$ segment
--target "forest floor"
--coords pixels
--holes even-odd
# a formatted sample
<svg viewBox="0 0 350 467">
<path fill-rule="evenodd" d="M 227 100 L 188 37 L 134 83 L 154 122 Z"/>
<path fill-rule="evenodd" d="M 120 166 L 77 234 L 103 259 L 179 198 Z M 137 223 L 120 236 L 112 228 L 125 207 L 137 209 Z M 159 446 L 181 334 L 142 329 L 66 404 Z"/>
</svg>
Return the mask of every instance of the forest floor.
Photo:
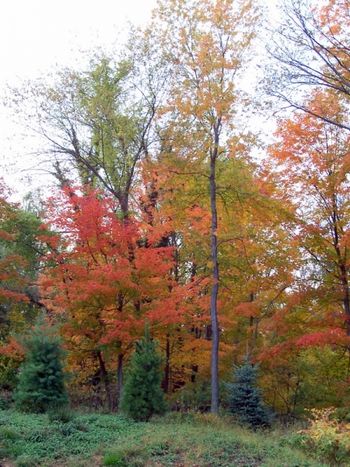
<svg viewBox="0 0 350 467">
<path fill-rule="evenodd" d="M 290 432 L 268 431 L 255 433 L 234 425 L 226 420 L 208 415 L 183 414 L 170 414 L 147 423 L 136 423 L 117 415 L 91 414 L 71 414 L 62 418 L 45 415 L 24 414 L 11 410 L 0 410 L 0 467 L 35 467 L 42 466 L 75 467 L 114 466 L 126 467 L 147 466 L 151 467 L 170 466 L 226 467 L 239 466 L 301 467 L 328 465 L 319 463 L 289 445 Z"/>
</svg>

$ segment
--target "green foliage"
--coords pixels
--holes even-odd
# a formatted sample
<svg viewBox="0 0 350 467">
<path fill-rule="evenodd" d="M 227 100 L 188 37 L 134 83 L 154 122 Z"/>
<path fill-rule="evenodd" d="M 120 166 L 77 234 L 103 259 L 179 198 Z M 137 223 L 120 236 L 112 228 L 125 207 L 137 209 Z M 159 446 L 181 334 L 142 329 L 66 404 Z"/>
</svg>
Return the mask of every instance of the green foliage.
<svg viewBox="0 0 350 467">
<path fill-rule="evenodd" d="M 170 466 L 179 465 L 209 465 L 213 467 L 229 467 L 236 465 L 275 467 L 277 458 L 280 465 L 291 467 L 319 467 L 323 465 L 309 458 L 297 449 L 288 445 L 279 433 L 255 433 L 236 426 L 224 419 L 207 414 L 182 414 L 180 419 L 176 414 L 169 414 L 165 417 L 159 417 L 147 423 L 135 423 L 120 416 L 95 414 L 83 415 L 75 414 L 74 420 L 67 423 L 56 421 L 50 422 L 48 414 L 25 414 L 14 411 L 0 411 L 0 428 L 5 431 L 0 432 L 0 459 L 9 459 L 17 463 L 36 460 L 35 466 L 59 465 L 82 466 L 92 465 L 92 459 L 96 459 L 96 465 L 115 465 L 132 467 L 148 465 Z M 103 460 L 98 459 L 102 452 Z M 1 433 L 8 433 L 5 437 Z"/>
<path fill-rule="evenodd" d="M 3 240 L 0 242 L 2 248 L 6 250 L 8 254 L 15 253 L 26 259 L 25 271 L 30 277 L 34 277 L 37 270 L 36 266 L 39 258 L 40 244 L 37 238 L 40 232 L 40 228 L 42 221 L 34 214 L 20 209 L 16 209 L 12 218 L 1 224 L 1 227 L 7 232 L 14 235 L 14 240 L 10 243 Z"/>
<path fill-rule="evenodd" d="M 269 412 L 263 403 L 260 390 L 257 386 L 257 366 L 253 366 L 248 360 L 243 365 L 235 369 L 233 382 L 227 384 L 228 398 L 230 411 L 242 422 L 254 428 L 260 427 L 269 426 L 271 421 Z"/>
<path fill-rule="evenodd" d="M 37 459 L 36 466 L 57 463 L 57 459 L 68 460 L 73 457 L 74 462 L 67 461 L 67 465 L 78 465 L 78 459 L 82 460 L 82 466 L 89 465 L 92 456 L 104 446 L 108 446 L 131 433 L 136 433 L 142 428 L 142 424 L 134 424 L 129 420 L 113 415 L 85 415 L 73 414 L 74 418 L 67 422 L 56 420 L 50 421 L 49 414 L 32 414 L 13 411 L 0 411 L 0 458 L 21 459 L 23 455 L 31 459 Z"/>
<path fill-rule="evenodd" d="M 0 340 L 5 342 L 8 334 L 22 331 L 24 326 L 31 322 L 38 311 L 34 304 L 36 291 L 34 287 L 29 285 L 37 275 L 41 247 L 38 237 L 40 230 L 41 220 L 31 213 L 22 210 L 2 198 L 1 183 L 0 184 L 0 270 L 1 275 L 0 292 Z M 9 387 L 12 383 L 12 376 L 7 369 L 8 361 L 0 359 L 0 385 Z"/>
<path fill-rule="evenodd" d="M 16 467 L 36 467 L 38 464 L 38 459 L 34 457 L 28 456 L 24 454 L 24 455 L 21 456 L 17 458 L 16 463 Z"/>
<path fill-rule="evenodd" d="M 161 388 L 161 380 L 162 376 L 161 371 L 161 358 L 157 351 L 156 344 L 151 338 L 147 328 L 143 339 L 137 342 L 135 351 L 131 359 L 129 371 L 127 376 L 122 399 L 122 410 L 129 416 L 135 420 L 142 421 L 148 421 L 153 414 L 159 414 L 164 412 L 166 407 L 165 405 L 164 394 Z"/>
<path fill-rule="evenodd" d="M 74 415 L 72 411 L 66 406 L 62 406 L 64 407 L 57 407 L 51 408 L 48 412 L 48 417 L 50 422 L 54 422 L 67 423 L 72 421 L 74 417 Z"/>
<path fill-rule="evenodd" d="M 178 390 L 171 395 L 170 402 L 171 406 L 181 411 L 186 411 L 190 410 L 207 412 L 210 407 L 211 394 L 210 393 L 210 381 L 206 380 L 200 380 L 193 383 L 188 383 L 182 388 Z"/>
<path fill-rule="evenodd" d="M 0 434 L 2 439 L 5 440 L 13 441 L 19 438 L 19 435 L 16 430 L 13 429 L 8 427 L 1 427 L 0 430 Z"/>
<path fill-rule="evenodd" d="M 126 461 L 124 459 L 124 455 L 120 451 L 114 452 L 115 451 L 107 453 L 104 457 L 103 462 L 104 467 L 105 466 L 114 466 L 127 467 Z"/>
<path fill-rule="evenodd" d="M 145 450 L 142 446 L 131 446 L 127 444 L 126 445 L 122 445 L 115 449 L 106 453 L 103 460 L 103 465 L 106 466 L 131 467 L 131 466 L 136 467 L 138 466 L 143 467 L 144 463 L 147 458 L 147 454 Z"/>
<path fill-rule="evenodd" d="M 331 465 L 350 465 L 350 456 L 349 425 L 336 419 L 335 416 L 335 411 L 332 407 L 327 409 L 314 409 L 310 411 L 311 415 L 311 421 L 308 428 L 300 431 L 292 437 L 288 437 L 288 444 L 303 449 L 307 452 L 312 451 L 317 458 L 328 461 Z"/>
<path fill-rule="evenodd" d="M 68 400 L 64 385 L 64 375 L 61 362 L 62 352 L 58 338 L 53 335 L 46 329 L 36 327 L 30 338 L 27 339 L 25 344 L 27 349 L 26 358 L 20 371 L 18 387 L 15 393 L 15 403 L 18 408 L 25 411 L 40 412 L 44 412 L 50 409 L 62 407 L 66 405 Z"/>
<path fill-rule="evenodd" d="M 40 254 L 43 249 L 38 238 L 40 231 L 41 220 L 33 214 L 18 208 L 18 206 L 7 201 L 3 186 L 0 180 L 0 274 L 1 278 L 0 285 L 0 346 L 6 348 L 8 337 L 24 331 L 32 324 L 38 313 L 38 308 L 35 304 L 38 298 L 36 288 L 32 284 L 37 276 Z M 0 354 L 0 390 L 13 390 L 15 386 L 17 373 L 20 360 L 3 350 Z"/>
<path fill-rule="evenodd" d="M 0 394 L 0 410 L 5 410 L 9 408 L 11 403 L 11 401 L 9 397 L 6 397 Z"/>
</svg>

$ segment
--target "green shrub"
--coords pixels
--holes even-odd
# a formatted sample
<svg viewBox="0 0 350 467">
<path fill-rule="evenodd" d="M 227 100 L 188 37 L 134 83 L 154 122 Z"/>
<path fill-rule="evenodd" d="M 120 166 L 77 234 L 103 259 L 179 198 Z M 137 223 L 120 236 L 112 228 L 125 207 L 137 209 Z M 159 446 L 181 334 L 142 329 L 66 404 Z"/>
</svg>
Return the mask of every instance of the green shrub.
<svg viewBox="0 0 350 467">
<path fill-rule="evenodd" d="M 12 400 L 10 396 L 9 395 L 1 394 L 0 395 L 0 410 L 5 410 L 9 409 L 9 408 L 12 404 Z"/>
<path fill-rule="evenodd" d="M 0 390 L 13 391 L 16 385 L 16 376 L 18 371 L 19 363 L 16 359 L 6 355 L 0 354 Z"/>
<path fill-rule="evenodd" d="M 19 381 L 15 396 L 16 407 L 24 411 L 37 412 L 44 412 L 52 408 L 57 409 L 67 404 L 68 400 L 64 385 L 64 376 L 61 361 L 62 353 L 58 339 L 46 329 L 45 330 L 40 327 L 36 327 L 30 338 L 26 339 L 26 358 L 22 366 L 19 376 Z"/>
<path fill-rule="evenodd" d="M 146 453 L 142 447 L 136 445 L 136 446 L 125 445 L 118 448 L 105 454 L 103 461 L 103 465 L 106 466 L 131 467 L 144 466 L 147 459 Z"/>
<path fill-rule="evenodd" d="M 336 465 L 350 465 L 350 438 L 349 425 L 338 421 L 335 416 L 335 411 L 332 407 L 325 409 L 312 409 L 311 414 L 312 418 L 310 426 L 306 429 L 299 432 L 301 442 L 300 447 L 312 452 L 320 459 Z"/>
<path fill-rule="evenodd" d="M 70 422 L 74 419 L 74 415 L 70 408 L 69 407 L 63 406 L 64 407 L 51 408 L 49 409 L 48 414 L 48 418 L 50 422 L 55 422 L 66 423 Z"/>
<path fill-rule="evenodd" d="M 17 431 L 11 428 L 7 427 L 1 427 L 0 430 L 0 439 L 5 440 L 14 440 L 19 438 L 19 435 Z"/>
<path fill-rule="evenodd" d="M 127 467 L 127 464 L 123 454 L 120 452 L 109 452 L 104 456 L 103 463 L 104 466 L 110 466 Z"/>
<path fill-rule="evenodd" d="M 140 421 L 148 421 L 153 414 L 159 414 L 165 412 L 165 403 L 164 394 L 161 388 L 161 381 L 162 377 L 161 368 L 161 358 L 157 352 L 156 344 L 151 338 L 148 328 L 146 328 L 145 335 L 142 340 L 136 343 L 136 348 L 131 360 L 129 370 L 127 374 L 122 400 L 122 410 L 129 416 L 135 420 Z"/>
<path fill-rule="evenodd" d="M 350 422 L 350 408 L 348 407 L 338 407 L 340 408 L 336 408 L 334 411 L 333 417 L 337 420 L 343 422 Z"/>
<path fill-rule="evenodd" d="M 200 380 L 193 383 L 188 383 L 182 388 L 173 393 L 170 398 L 170 402 L 171 406 L 177 410 L 184 411 L 188 411 L 188 410 L 205 412 L 210 409 L 211 394 L 210 389 L 210 382 L 207 380 Z"/>
<path fill-rule="evenodd" d="M 250 363 L 248 360 L 241 366 L 234 369 L 233 382 L 227 384 L 228 400 L 230 410 L 233 415 L 237 417 L 239 421 L 254 428 L 270 426 L 271 421 L 271 417 L 262 400 L 261 392 L 257 386 L 257 374 L 258 368 Z"/>
</svg>

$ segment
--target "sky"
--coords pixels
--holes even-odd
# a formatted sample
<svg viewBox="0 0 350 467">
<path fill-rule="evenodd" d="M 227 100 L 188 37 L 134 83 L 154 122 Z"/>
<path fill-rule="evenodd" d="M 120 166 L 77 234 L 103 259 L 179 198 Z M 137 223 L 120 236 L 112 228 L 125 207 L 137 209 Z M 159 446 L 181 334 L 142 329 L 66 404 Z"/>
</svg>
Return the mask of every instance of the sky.
<svg viewBox="0 0 350 467">
<path fill-rule="evenodd" d="M 40 147 L 40 143 L 29 132 L 22 117 L 5 104 L 4 96 L 9 95 L 9 87 L 21 87 L 26 80 L 34 80 L 39 77 L 44 78 L 65 66 L 75 66 L 82 63 L 83 52 L 100 48 L 108 51 L 114 49 L 126 39 L 129 23 L 142 26 L 150 19 L 152 10 L 156 5 L 157 0 L 5 0 L 1 1 L 0 29 L 0 176 L 14 192 L 13 199 L 19 202 L 26 193 L 42 187 L 47 191 L 48 175 L 38 167 L 37 160 L 32 153 Z M 274 19 L 276 0 L 268 0 L 265 5 L 269 7 L 271 18 Z"/>
<path fill-rule="evenodd" d="M 150 17 L 152 9 L 156 4 L 156 0 L 2 0 L 1 4 L 0 27 L 0 175 L 9 186 L 22 194 L 31 187 L 35 188 L 42 183 L 40 176 L 32 171 L 33 159 L 31 155 L 33 143 L 33 139 L 29 137 L 19 119 L 4 103 L 3 96 L 8 93 L 7 86 L 19 86 L 25 80 L 44 76 L 63 66 L 74 66 L 82 52 L 100 47 L 108 49 L 125 38 L 129 21 L 136 25 L 145 24 Z"/>
</svg>

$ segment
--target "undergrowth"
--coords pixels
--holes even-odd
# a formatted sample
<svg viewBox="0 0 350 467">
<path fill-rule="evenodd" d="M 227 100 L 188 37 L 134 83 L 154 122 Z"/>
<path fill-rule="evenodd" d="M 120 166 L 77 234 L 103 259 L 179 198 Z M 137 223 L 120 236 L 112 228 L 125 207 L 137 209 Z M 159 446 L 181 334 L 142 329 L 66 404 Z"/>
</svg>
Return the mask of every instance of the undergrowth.
<svg viewBox="0 0 350 467">
<path fill-rule="evenodd" d="M 11 462 L 17 467 L 58 466 L 62 467 L 109 466 L 133 467 L 142 466 L 188 466 L 227 467 L 231 466 L 310 467 L 325 465 L 308 458 L 301 451 L 287 445 L 281 436 L 271 431 L 252 432 L 240 427 L 232 425 L 233 421 L 208 415 L 193 415 L 172 414 L 154 419 L 148 423 L 136 423 L 117 415 L 87 414 L 77 414 L 71 417 L 23 414 L 13 411 L 0 411 L 0 458 Z"/>
</svg>

